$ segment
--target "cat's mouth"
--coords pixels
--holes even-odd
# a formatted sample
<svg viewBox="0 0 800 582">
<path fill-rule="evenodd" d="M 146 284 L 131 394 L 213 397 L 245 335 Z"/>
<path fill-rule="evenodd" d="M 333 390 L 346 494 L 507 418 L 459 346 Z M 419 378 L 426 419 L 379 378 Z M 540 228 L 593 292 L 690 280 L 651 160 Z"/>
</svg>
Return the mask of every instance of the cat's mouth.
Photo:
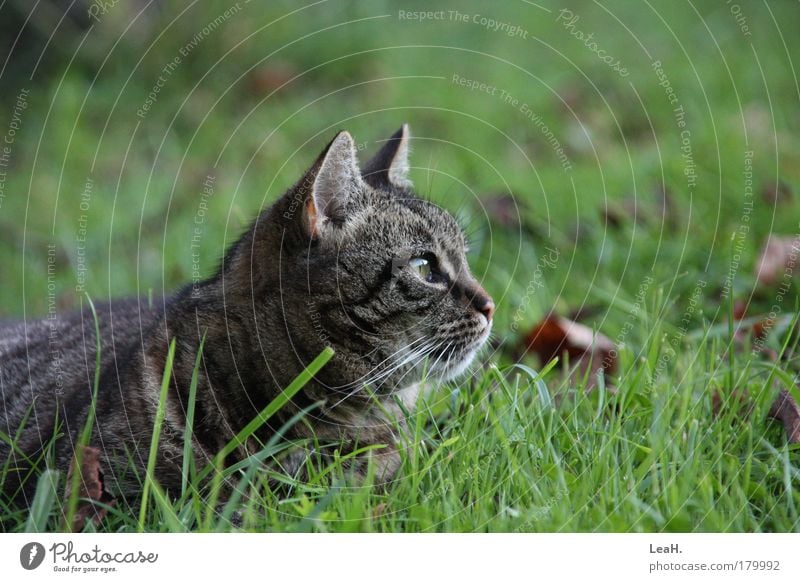
<svg viewBox="0 0 800 582">
<path fill-rule="evenodd" d="M 437 359 L 430 368 L 430 373 L 443 381 L 453 380 L 464 373 L 473 361 L 477 354 L 486 343 L 491 333 L 491 323 L 488 323 L 476 338 L 461 346 L 453 346 L 445 347 L 444 356 Z"/>
<path fill-rule="evenodd" d="M 411 341 L 391 358 L 387 358 L 384 362 L 393 362 L 388 367 L 382 368 L 376 367 L 368 376 L 369 380 L 359 379 L 357 384 L 371 384 L 375 386 L 386 386 L 391 392 L 425 378 L 443 382 L 452 380 L 463 374 L 486 343 L 491 333 L 491 322 L 483 326 L 478 334 L 469 339 L 464 338 L 463 334 L 457 337 L 438 339 L 423 336 Z"/>
</svg>

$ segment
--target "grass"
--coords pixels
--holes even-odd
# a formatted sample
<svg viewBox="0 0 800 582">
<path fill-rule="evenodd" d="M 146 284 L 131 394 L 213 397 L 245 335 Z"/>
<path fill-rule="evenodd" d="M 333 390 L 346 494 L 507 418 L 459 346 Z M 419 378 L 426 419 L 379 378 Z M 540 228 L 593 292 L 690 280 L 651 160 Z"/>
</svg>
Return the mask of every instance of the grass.
<svg viewBox="0 0 800 582">
<path fill-rule="evenodd" d="M 719 351 L 725 339 L 709 329 L 693 354 L 679 354 L 677 365 L 661 375 L 656 374 L 663 344 L 644 346 L 647 356 L 625 362 L 619 394 L 611 396 L 603 385 L 590 393 L 561 378 L 552 365 L 538 374 L 525 366 L 487 367 L 465 385 L 447 386 L 425 401 L 408 419 L 407 449 L 398 481 L 388 489 L 352 485 L 339 461 L 331 467 L 311 467 L 308 483 L 295 482 L 265 469 L 260 462 L 281 451 L 276 439 L 266 444 L 261 453 L 230 469 L 242 482 L 226 504 L 208 503 L 218 496 L 222 478 L 214 481 L 210 490 L 190 486 L 180 499 L 168 500 L 157 494 L 154 506 L 138 514 L 127 506 L 113 506 L 101 527 L 105 531 L 351 531 L 795 531 L 798 526 L 797 456 L 800 448 L 783 444 L 782 428 L 764 421 L 775 390 L 770 390 L 773 369 L 767 364 L 753 368 L 751 358 L 735 358 L 733 371 L 709 355 Z M 740 416 L 741 401 L 724 402 L 717 416 L 712 415 L 707 387 L 724 387 L 731 376 L 753 396 L 754 409 L 749 418 Z M 51 487 L 39 486 L 26 530 L 57 528 L 58 518 Z M 287 393 L 297 392 L 314 370 L 287 389 Z M 40 507 L 52 507 L 49 522 L 42 519 Z M 47 471 L 39 483 L 52 483 L 53 471 Z M 282 480 L 286 486 L 276 493 L 275 480 Z M 275 401 L 268 409 L 272 412 L 283 403 Z M 236 527 L 230 523 L 233 513 L 238 512 Z M 203 474 L 193 476 L 190 482 L 202 481 Z M 551 390 L 538 388 L 546 381 Z"/>
<path fill-rule="evenodd" d="M 529 38 L 512 37 L 471 22 L 402 20 L 393 2 L 329 2 L 302 8 L 285 1 L 233 16 L 183 58 L 144 117 L 136 116 L 166 63 L 229 4 L 211 1 L 173 21 L 172 7 L 125 33 L 125 12 L 110 13 L 77 52 L 72 66 L 46 60 L 32 82 L 22 75 L 5 85 L 2 133 L 19 87 L 31 89 L 0 200 L 0 315 L 31 318 L 76 305 L 83 291 L 98 299 L 169 292 L 196 274 L 207 275 L 254 214 L 296 180 L 336 129 L 348 128 L 367 153 L 406 120 L 415 135 L 412 176 L 420 192 L 460 216 L 472 241 L 471 268 L 498 303 L 494 336 L 500 344 L 467 379 L 435 390 L 409 418 L 408 449 L 396 483 L 387 489 L 351 486 L 340 459 L 329 467 L 312 466 L 309 484 L 285 482 L 279 495 L 269 484 L 280 477 L 257 468 L 278 446 L 267 442 L 261 457 L 236 468 L 245 483 L 223 504 L 187 485 L 180 499 L 165 499 L 155 482 L 142 519 L 137 508 L 114 506 L 100 527 L 105 531 L 213 531 L 229 529 L 235 512 L 250 531 L 800 531 L 800 452 L 766 416 L 777 386 L 794 389 L 799 366 L 787 331 L 770 334 L 769 347 L 788 356 L 776 367 L 747 349 L 733 350 L 729 313 L 737 300 L 755 317 L 777 308 L 785 329 L 797 313 L 797 276 L 786 293 L 757 284 L 754 270 L 764 237 L 800 233 L 800 125 L 795 61 L 800 43 L 787 26 L 797 18 L 797 7 L 786 2 L 744 7 L 749 37 L 725 5 L 583 2 L 570 8 L 579 18 L 569 30 L 558 20 L 560 5 L 465 3 L 443 8 L 522 25 Z M 602 387 L 588 394 L 556 366 L 545 370 L 534 356 L 517 363 L 508 350 L 551 309 L 563 314 L 588 305 L 595 313 L 584 322 L 617 343 L 620 361 L 615 396 Z M 31 515 L 14 515 L 14 530 L 55 529 L 59 524 L 53 472 L 44 472 Z M 501 227 L 485 204 L 495 192 L 512 192 L 520 210 L 511 227 Z M 573 31 L 588 33 L 631 74 L 616 75 Z M 796 193 L 778 204 L 761 194 L 779 180 Z M 453 83 L 453 74 L 498 88 L 494 94 Z M 734 393 L 748 391 L 755 409 L 744 418 Z M 565 166 L 534 114 L 551 130 L 570 162 Z M 681 119 L 667 98 L 665 78 L 686 115 Z M 69 56 L 79 41 L 54 37 Z M 722 393 L 722 410 L 712 415 L 711 394 Z M 669 209 L 663 213 L 656 192 L 669 191 Z M 685 156 L 683 128 L 690 132 L 691 165 Z M 203 184 L 211 174 L 213 194 L 203 198 Z M 423 3 L 408 2 L 402 9 L 424 9 Z"/>
<path fill-rule="evenodd" d="M 650 374 L 636 372 L 616 398 L 601 389 L 588 394 L 579 389 L 560 399 L 532 389 L 532 379 L 525 370 L 489 368 L 468 386 L 441 392 L 409 418 L 409 452 L 404 459 L 399 481 L 386 492 L 367 486 L 349 487 L 341 466 L 321 478 L 313 471 L 308 484 L 291 483 L 287 497 L 278 497 L 268 479 L 276 476 L 256 470 L 257 462 L 242 470 L 247 491 L 246 503 L 238 507 L 238 495 L 217 514 L 195 490 L 187 499 L 158 504 L 143 523 L 124 507 L 114 508 L 102 528 L 111 531 L 213 531 L 232 529 L 229 520 L 234 508 L 241 512 L 241 528 L 252 531 L 795 531 L 798 523 L 797 451 L 783 445 L 781 430 L 763 422 L 770 401 L 763 386 L 769 370 L 753 373 L 746 383 L 758 403 L 749 421 L 739 417 L 735 405 L 725 407 L 718 418 L 712 418 L 709 399 L 696 396 L 695 384 L 723 386 L 729 372 L 712 361 L 697 361 L 689 365 L 691 378 L 680 381 L 671 374 L 650 385 Z M 656 358 L 640 368 L 656 369 Z M 275 453 L 268 443 L 265 452 Z"/>
</svg>

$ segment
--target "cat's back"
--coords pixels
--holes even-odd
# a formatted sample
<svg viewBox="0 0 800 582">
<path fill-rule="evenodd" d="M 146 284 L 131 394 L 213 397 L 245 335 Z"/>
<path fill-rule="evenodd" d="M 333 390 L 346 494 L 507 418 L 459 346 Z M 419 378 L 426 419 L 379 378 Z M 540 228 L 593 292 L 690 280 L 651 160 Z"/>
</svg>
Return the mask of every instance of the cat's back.
<svg viewBox="0 0 800 582">
<path fill-rule="evenodd" d="M 35 320 L 0 322 L 0 430 L 11 437 L 19 431 L 25 419 L 32 418 L 36 421 L 48 420 L 61 404 L 77 394 L 84 396 L 91 390 L 97 367 L 97 329 L 100 337 L 100 371 L 110 368 L 119 373 L 126 368 L 141 350 L 143 340 L 149 336 L 157 323 L 162 310 L 149 305 L 146 300 L 134 298 L 96 305 L 96 318 L 87 302 L 74 311 L 56 314 Z"/>
</svg>

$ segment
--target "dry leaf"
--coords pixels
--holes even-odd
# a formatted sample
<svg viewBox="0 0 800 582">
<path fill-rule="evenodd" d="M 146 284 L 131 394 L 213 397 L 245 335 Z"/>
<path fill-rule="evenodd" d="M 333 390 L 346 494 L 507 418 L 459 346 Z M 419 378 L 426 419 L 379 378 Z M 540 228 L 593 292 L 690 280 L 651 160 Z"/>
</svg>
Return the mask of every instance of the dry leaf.
<svg viewBox="0 0 800 582">
<path fill-rule="evenodd" d="M 574 370 L 579 374 L 589 373 L 587 388 L 591 389 L 596 384 L 597 372 L 602 369 L 606 377 L 617 372 L 617 356 L 616 347 L 610 339 L 582 324 L 551 314 L 531 330 L 524 340 L 523 351 L 536 354 L 544 365 L 556 358 L 566 354 L 570 363 L 575 366 Z"/>
<path fill-rule="evenodd" d="M 649 224 L 656 225 L 666 224 L 673 227 L 677 224 L 675 205 L 672 200 L 672 193 L 661 184 L 657 184 L 649 193 L 645 191 L 640 197 L 629 196 L 619 201 L 606 201 L 601 214 L 605 224 L 612 228 L 617 229 L 627 223 Z"/>
<path fill-rule="evenodd" d="M 298 75 L 298 71 L 292 64 L 279 61 L 256 68 L 249 74 L 249 84 L 251 92 L 258 96 L 265 96 L 282 87 Z"/>
<path fill-rule="evenodd" d="M 485 211 L 492 222 L 499 226 L 516 230 L 521 227 L 521 218 L 520 214 L 522 209 L 516 199 L 510 193 L 495 193 L 482 198 L 482 203 Z"/>
<path fill-rule="evenodd" d="M 755 275 L 760 285 L 770 286 L 776 283 L 787 275 L 791 278 L 792 272 L 798 260 L 800 253 L 800 237 L 769 236 L 762 249 L 756 268 Z"/>
<path fill-rule="evenodd" d="M 554 105 L 562 107 L 564 112 L 571 115 L 585 110 L 585 106 L 593 100 L 587 97 L 586 92 L 580 84 L 570 83 L 559 87 L 556 101 Z"/>
<path fill-rule="evenodd" d="M 763 315 L 758 319 L 754 321 L 742 321 L 748 319 L 745 311 L 738 311 L 736 305 L 734 305 L 734 321 L 738 322 L 736 326 L 735 334 L 735 338 L 737 345 L 744 344 L 744 340 L 749 336 L 754 340 L 760 340 L 764 339 L 775 324 L 775 319 L 768 316 L 770 315 Z"/>
<path fill-rule="evenodd" d="M 635 218 L 639 222 L 641 209 L 637 207 L 635 199 L 631 198 L 626 198 L 619 204 L 612 201 L 606 201 L 601 213 L 603 223 L 609 227 L 614 229 L 618 229 L 628 222 L 632 222 Z"/>
<path fill-rule="evenodd" d="M 78 445 L 82 448 L 78 490 L 79 502 L 72 523 L 68 529 L 74 532 L 82 531 L 87 518 L 91 518 L 95 525 L 99 525 L 107 512 L 106 508 L 99 507 L 86 499 L 96 501 L 109 505 L 113 505 L 115 499 L 104 489 L 104 477 L 100 465 L 100 451 L 94 447 Z M 76 468 L 77 456 L 74 456 L 67 477 L 67 486 L 65 498 L 68 502 L 72 489 L 72 484 Z"/>
<path fill-rule="evenodd" d="M 733 315 L 734 321 L 738 321 L 746 318 L 748 305 L 750 304 L 742 300 L 735 300 L 733 308 Z"/>
<path fill-rule="evenodd" d="M 605 312 L 605 307 L 599 304 L 591 305 L 584 304 L 579 307 L 569 312 L 566 319 L 577 322 L 583 320 L 595 317 L 601 315 Z"/>
<path fill-rule="evenodd" d="M 372 516 L 373 520 L 376 520 L 384 514 L 387 508 L 387 503 L 381 503 L 373 508 L 372 512 Z"/>
<path fill-rule="evenodd" d="M 753 411 L 754 403 L 750 401 L 749 391 L 745 390 L 734 390 L 728 403 L 724 403 L 722 391 L 717 390 L 712 395 L 712 414 L 717 417 L 723 412 L 723 408 L 726 404 L 729 406 L 738 405 L 737 415 L 744 419 L 748 418 Z"/>
<path fill-rule="evenodd" d="M 782 422 L 786 431 L 789 442 L 793 444 L 800 443 L 800 407 L 787 390 L 781 390 L 778 396 L 769 411 L 768 416 Z"/>
<path fill-rule="evenodd" d="M 733 320 L 737 322 L 734 334 L 734 345 L 738 353 L 746 349 L 755 351 L 768 359 L 773 361 L 777 360 L 778 354 L 766 345 L 764 341 L 775 325 L 776 319 L 765 314 L 750 316 L 747 309 L 753 304 L 742 300 L 736 300 L 733 307 Z M 728 356 L 724 354 L 723 359 Z"/>
<path fill-rule="evenodd" d="M 793 197 L 791 187 L 786 183 L 779 180 L 765 185 L 762 191 L 762 199 L 771 206 L 776 206 L 790 203 Z"/>
</svg>

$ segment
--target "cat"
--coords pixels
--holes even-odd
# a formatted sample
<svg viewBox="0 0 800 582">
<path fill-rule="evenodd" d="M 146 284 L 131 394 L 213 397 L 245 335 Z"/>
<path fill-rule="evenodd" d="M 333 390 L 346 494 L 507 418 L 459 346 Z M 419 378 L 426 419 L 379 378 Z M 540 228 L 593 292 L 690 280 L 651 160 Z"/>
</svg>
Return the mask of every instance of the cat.
<svg viewBox="0 0 800 582">
<path fill-rule="evenodd" d="M 491 298 L 470 273 L 465 256 L 465 238 L 455 219 L 441 208 L 416 196 L 409 178 L 409 129 L 404 124 L 360 170 L 352 135 L 342 130 L 327 146 L 304 176 L 270 207 L 263 211 L 239 240 L 230 247 L 215 274 L 153 304 L 138 298 L 116 301 L 96 306 L 100 341 L 100 375 L 94 427 L 89 445 L 99 449 L 105 489 L 112 495 L 137 495 L 146 466 L 168 349 L 173 338 L 176 346 L 154 477 L 168 491 L 180 491 L 186 406 L 198 349 L 204 340 L 198 379 L 192 450 L 196 467 L 203 467 L 327 346 L 336 353 L 315 377 L 254 435 L 263 443 L 302 409 L 311 409 L 302 421 L 292 424 L 285 438 L 337 442 L 344 452 L 371 445 L 383 445 L 370 454 L 376 483 L 389 483 L 400 465 L 402 409 L 414 410 L 423 374 L 442 382 L 462 374 L 489 336 L 495 307 Z M 0 440 L 0 467 L 9 467 L 3 487 L 7 496 L 29 502 L 42 464 L 35 461 L 48 446 L 57 469 L 68 468 L 91 404 L 96 354 L 95 317 L 85 304 L 79 311 L 42 320 L 0 325 L 0 430 L 15 441 L 15 448 Z M 289 474 L 302 472 L 305 450 L 287 456 L 281 465 Z M 252 438 L 227 458 L 228 465 L 257 450 L 257 441 Z M 370 457 L 357 457 L 352 470 L 364 476 Z"/>
</svg>

